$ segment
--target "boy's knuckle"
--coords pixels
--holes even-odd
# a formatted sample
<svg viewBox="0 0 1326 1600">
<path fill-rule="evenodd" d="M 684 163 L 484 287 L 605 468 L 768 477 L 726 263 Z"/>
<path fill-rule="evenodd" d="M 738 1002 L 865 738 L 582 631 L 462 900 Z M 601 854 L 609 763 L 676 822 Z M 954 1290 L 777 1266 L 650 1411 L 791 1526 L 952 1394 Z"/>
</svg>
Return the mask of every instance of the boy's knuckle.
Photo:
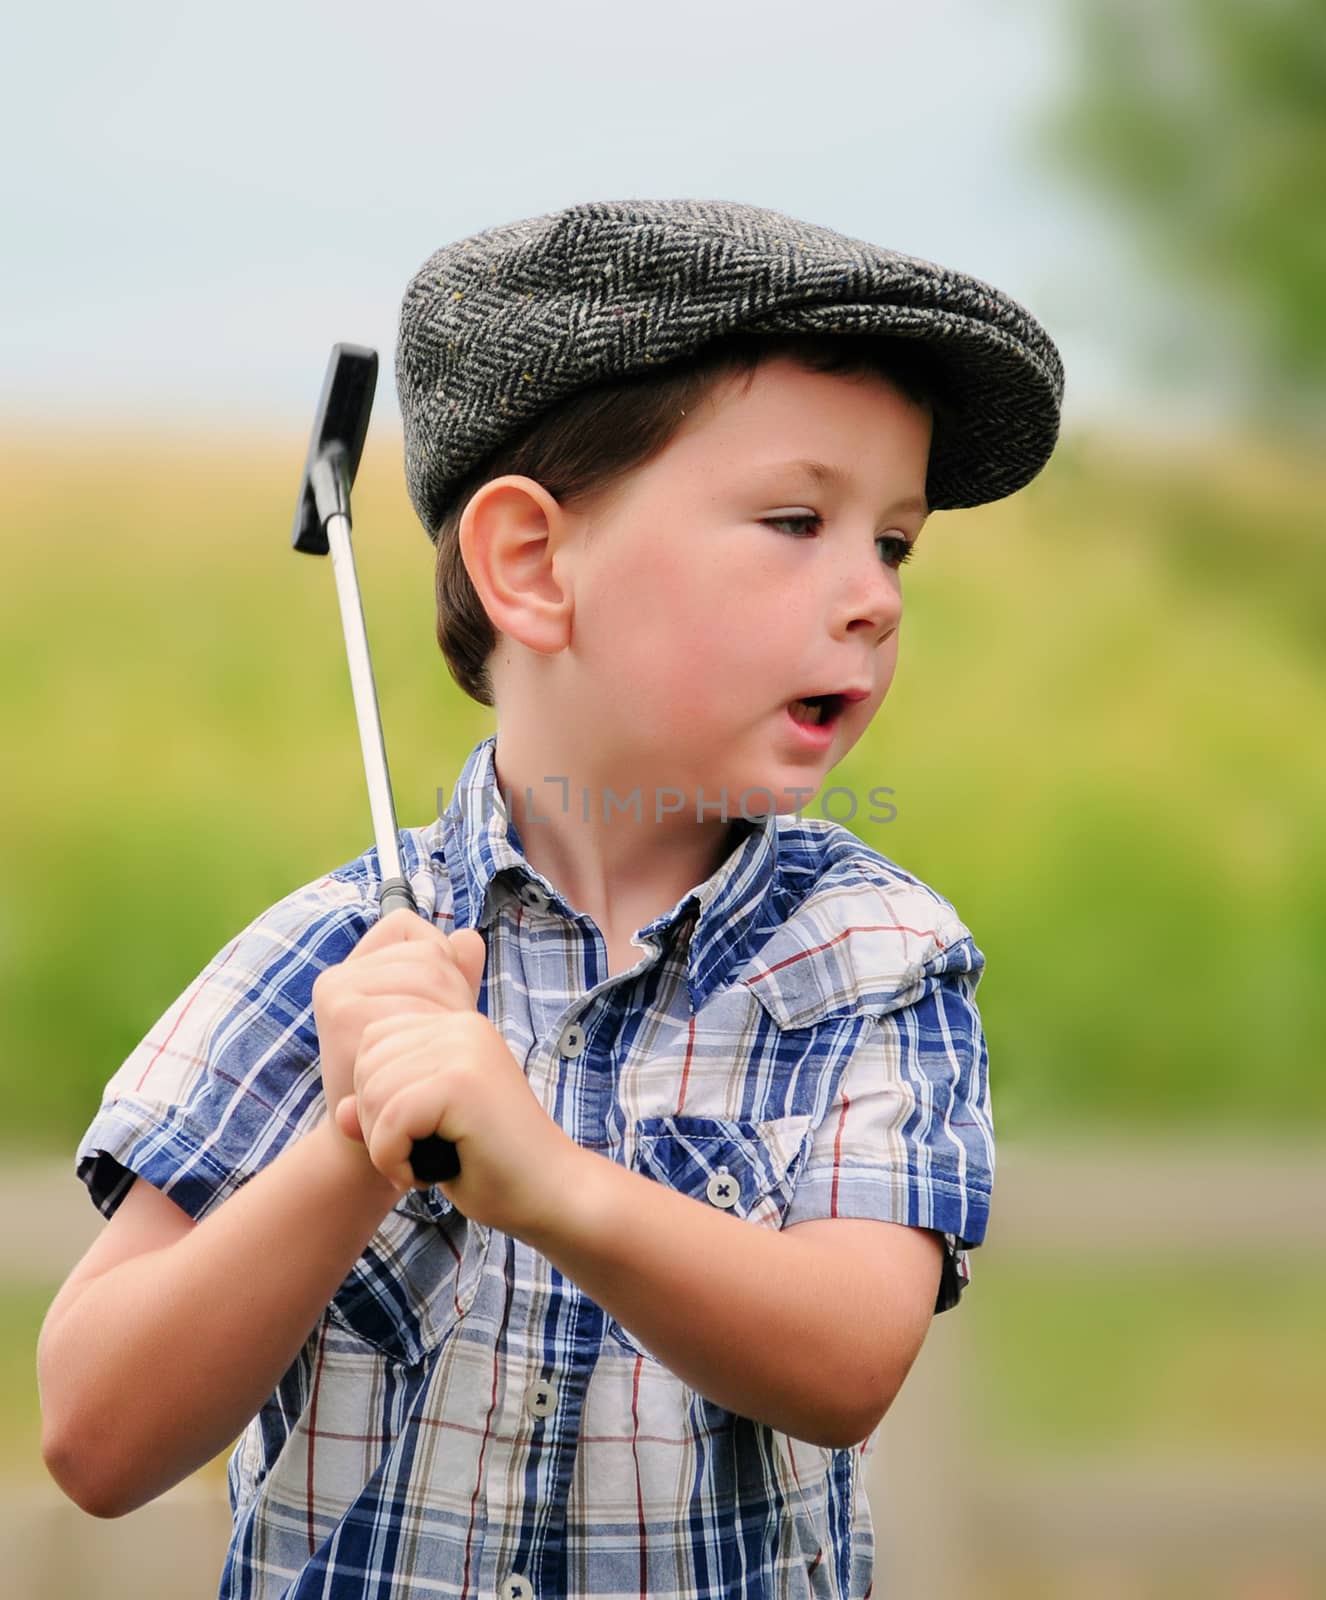
<svg viewBox="0 0 1326 1600">
<path fill-rule="evenodd" d="M 372 1134 L 379 1137 L 391 1131 L 390 1106 L 384 1095 L 372 1092 L 360 1092 L 357 1096 L 357 1104 L 362 1124 L 371 1130 Z"/>
<path fill-rule="evenodd" d="M 464 1079 L 482 1079 L 486 1074 L 480 1065 L 477 1051 L 470 1047 L 477 1041 L 467 1028 L 462 1027 L 453 1031 L 448 1038 L 448 1052 L 445 1068 L 448 1074 Z"/>
<path fill-rule="evenodd" d="M 353 1006 L 353 996 L 341 984 L 330 984 L 324 989 L 320 1004 L 320 1014 L 330 1026 L 339 1028 L 345 1026 L 348 1014 Z"/>
<path fill-rule="evenodd" d="M 376 1110 L 380 1099 L 380 1091 L 374 1087 L 375 1074 L 361 1056 L 355 1060 L 352 1077 L 352 1085 L 358 1104 L 363 1110 L 371 1112 Z"/>
</svg>

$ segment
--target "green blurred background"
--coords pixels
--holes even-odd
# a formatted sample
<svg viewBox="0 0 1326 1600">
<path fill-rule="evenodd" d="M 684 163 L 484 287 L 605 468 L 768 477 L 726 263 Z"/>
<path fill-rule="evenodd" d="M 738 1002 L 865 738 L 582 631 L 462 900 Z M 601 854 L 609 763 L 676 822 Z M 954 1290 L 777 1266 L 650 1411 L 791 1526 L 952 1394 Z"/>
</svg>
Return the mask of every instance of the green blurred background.
<svg viewBox="0 0 1326 1600">
<path fill-rule="evenodd" d="M 1326 1265 L 1326 738 L 1326 451 L 1326 5 L 1185 3 L 1054 10 L 1072 65 L 1033 121 L 1027 160 L 1102 208 L 1154 295 L 1150 326 L 1134 333 L 1138 395 L 1160 383 L 1219 400 L 1187 427 L 1071 418 L 1051 466 L 1010 502 L 935 518 L 907 578 L 899 677 L 872 731 L 832 776 L 834 786 L 895 789 L 896 820 L 857 832 L 952 899 L 988 958 L 981 989 L 1001 1162 L 990 1231 L 960 1310 L 938 1321 L 881 1446 L 875 1522 L 894 1517 L 895 1595 L 1224 1595 L 1279 1600 L 1326 1593 L 1322 1537 Z M 13 766 L 0 802 L 9 849 L 0 914 L 0 1089 L 15 1238 L 32 1215 L 64 1216 L 51 1172 L 98 1226 L 72 1175 L 72 1153 L 111 1072 L 206 961 L 265 906 L 372 843 L 330 567 L 292 553 L 288 532 L 306 435 L 299 425 L 201 436 L 121 422 L 75 432 L 11 417 L 3 437 L 7 580 L 0 589 L 0 683 Z M 431 550 L 405 499 L 395 418 L 376 420 L 356 488 L 356 550 L 400 825 L 426 824 L 492 716 L 454 689 L 432 638 Z M 32 1353 L 42 1316 L 70 1263 L 75 1226 L 13 1268 L 0 1296 L 1 1476 L 19 1499 L 42 1482 Z M 1108 325 L 1121 309 L 1062 286 L 1063 322 Z M 61 1593 L 54 1533 L 42 1545 L 44 1594 Z M 222 1503 L 221 1460 L 198 1479 Z M 913 1548 L 929 1517 L 936 1531 L 924 1562 Z"/>
</svg>

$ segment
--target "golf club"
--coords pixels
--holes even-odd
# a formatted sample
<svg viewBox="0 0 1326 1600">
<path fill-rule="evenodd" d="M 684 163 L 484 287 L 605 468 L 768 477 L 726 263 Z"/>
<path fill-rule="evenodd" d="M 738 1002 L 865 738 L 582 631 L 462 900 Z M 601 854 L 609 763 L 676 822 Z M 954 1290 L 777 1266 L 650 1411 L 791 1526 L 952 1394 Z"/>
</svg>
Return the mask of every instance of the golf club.
<svg viewBox="0 0 1326 1600">
<path fill-rule="evenodd" d="M 361 456 L 376 384 L 378 358 L 375 350 L 340 342 L 333 346 L 316 414 L 297 505 L 292 543 L 296 550 L 316 555 L 331 553 L 382 881 L 379 899 L 381 916 L 403 905 L 418 913 L 416 898 L 401 869 L 395 813 L 351 541 L 350 492 Z M 417 1180 L 430 1183 L 445 1181 L 459 1175 L 460 1163 L 454 1143 L 432 1134 L 413 1143 L 409 1162 Z"/>
</svg>

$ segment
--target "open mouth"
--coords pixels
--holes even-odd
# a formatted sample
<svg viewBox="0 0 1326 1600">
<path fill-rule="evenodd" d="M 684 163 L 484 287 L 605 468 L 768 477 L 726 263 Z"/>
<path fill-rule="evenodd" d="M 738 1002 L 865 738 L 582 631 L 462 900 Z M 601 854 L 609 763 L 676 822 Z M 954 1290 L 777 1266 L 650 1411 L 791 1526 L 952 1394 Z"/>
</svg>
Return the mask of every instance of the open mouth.
<svg viewBox="0 0 1326 1600">
<path fill-rule="evenodd" d="M 793 720 L 803 724 L 825 726 L 837 720 L 846 702 L 844 695 L 832 693 L 793 701 L 788 708 Z"/>
</svg>

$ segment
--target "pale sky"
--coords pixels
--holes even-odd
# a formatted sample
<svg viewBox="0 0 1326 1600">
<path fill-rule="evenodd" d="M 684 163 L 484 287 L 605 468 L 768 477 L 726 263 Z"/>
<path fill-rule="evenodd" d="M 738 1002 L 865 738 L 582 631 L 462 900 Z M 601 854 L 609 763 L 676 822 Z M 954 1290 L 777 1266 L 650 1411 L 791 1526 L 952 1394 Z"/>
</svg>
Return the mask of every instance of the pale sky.
<svg viewBox="0 0 1326 1600">
<path fill-rule="evenodd" d="M 1060 344 L 1068 374 L 1065 420 L 1138 409 L 1138 382 L 1107 314 L 1123 281 L 1106 219 L 1030 159 L 1033 120 L 1064 80 L 1063 45 L 1052 0 L 928 0 L 903 6 L 878 0 L 671 0 L 640 6 L 621 0 L 519 0 L 463 6 L 414 0 L 272 0 L 203 8 L 156 0 L 124 0 L 108 7 L 27 7 L 9 27 L 0 196 L 7 222 L 0 338 L 0 406 L 7 416 L 82 422 L 110 414 L 184 426 L 232 420 L 246 427 L 311 418 L 331 344 L 341 340 L 377 347 L 381 363 L 375 418 L 397 414 L 391 367 L 399 299 L 412 272 L 439 245 L 486 227 L 589 199 L 716 197 L 764 205 L 984 277 L 1025 304 Z"/>
</svg>

